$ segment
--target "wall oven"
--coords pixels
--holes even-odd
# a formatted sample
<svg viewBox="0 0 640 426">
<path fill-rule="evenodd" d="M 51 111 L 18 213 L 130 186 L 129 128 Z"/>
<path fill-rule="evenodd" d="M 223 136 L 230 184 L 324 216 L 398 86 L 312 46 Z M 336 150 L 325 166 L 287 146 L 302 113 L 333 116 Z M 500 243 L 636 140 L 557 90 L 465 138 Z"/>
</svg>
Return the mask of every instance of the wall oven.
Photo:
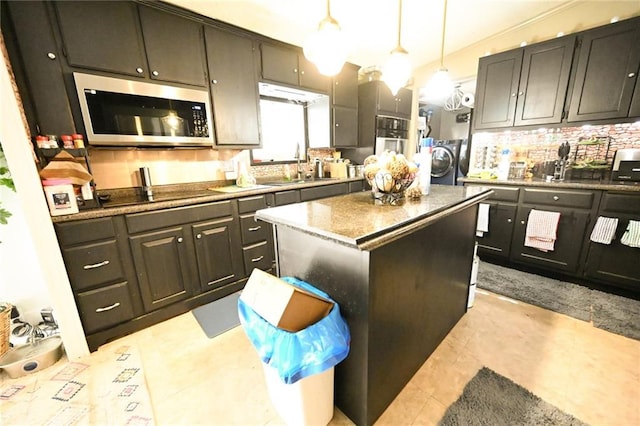
<svg viewBox="0 0 640 426">
<path fill-rule="evenodd" d="M 394 117 L 376 116 L 376 130 L 375 153 L 376 155 L 380 154 L 386 150 L 393 151 L 407 155 L 408 143 L 409 120 Z"/>
<path fill-rule="evenodd" d="M 88 142 L 92 145 L 115 146 L 213 146 L 214 140 L 212 113 L 207 90 L 192 89 L 146 82 L 78 73 L 73 74 Z"/>
</svg>

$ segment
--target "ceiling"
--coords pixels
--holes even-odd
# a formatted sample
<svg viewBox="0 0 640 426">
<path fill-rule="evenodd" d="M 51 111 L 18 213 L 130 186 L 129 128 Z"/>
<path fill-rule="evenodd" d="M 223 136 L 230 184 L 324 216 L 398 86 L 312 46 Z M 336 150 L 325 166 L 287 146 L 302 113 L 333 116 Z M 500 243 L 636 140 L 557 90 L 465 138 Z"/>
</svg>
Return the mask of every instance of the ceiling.
<svg viewBox="0 0 640 426">
<path fill-rule="evenodd" d="M 298 46 L 303 46 L 307 37 L 317 29 L 318 24 L 326 15 L 326 0 L 167 0 L 165 1 L 210 17 Z M 445 56 L 470 44 L 516 27 L 530 23 L 582 0 L 448 0 L 445 45 Z M 339 22 L 351 45 L 351 53 L 348 60 L 366 69 L 382 66 L 391 50 L 397 45 L 399 4 L 398 0 L 334 0 L 330 3 L 332 16 Z M 402 20 L 401 45 L 409 52 L 414 69 L 426 64 L 439 61 L 442 37 L 444 5 L 444 0 L 403 0 L 402 5 Z M 598 0 L 602 5 L 606 5 L 606 0 Z"/>
</svg>

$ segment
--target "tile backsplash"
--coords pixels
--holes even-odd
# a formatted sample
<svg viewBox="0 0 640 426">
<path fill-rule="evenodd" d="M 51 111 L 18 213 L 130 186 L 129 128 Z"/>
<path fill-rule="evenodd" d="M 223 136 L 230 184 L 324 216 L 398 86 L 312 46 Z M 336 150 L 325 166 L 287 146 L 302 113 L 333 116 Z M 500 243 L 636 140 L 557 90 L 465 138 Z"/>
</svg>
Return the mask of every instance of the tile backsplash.
<svg viewBox="0 0 640 426">
<path fill-rule="evenodd" d="M 552 129 L 541 129 L 521 131 L 507 131 L 491 133 L 477 133 L 473 135 L 470 157 L 470 172 L 475 172 L 495 169 L 500 159 L 502 150 L 508 148 L 511 153 L 511 161 L 523 161 L 529 164 L 547 161 L 555 161 L 558 157 L 558 146 L 565 141 L 570 144 L 571 150 L 568 158 L 570 162 L 584 155 L 583 147 L 578 148 L 578 143 L 583 140 L 597 138 L 607 142 L 601 152 L 589 152 L 590 156 L 600 156 L 610 160 L 617 149 L 630 148 L 640 148 L 640 121 L 633 123 L 611 124 L 594 126 L 590 125 Z"/>
</svg>

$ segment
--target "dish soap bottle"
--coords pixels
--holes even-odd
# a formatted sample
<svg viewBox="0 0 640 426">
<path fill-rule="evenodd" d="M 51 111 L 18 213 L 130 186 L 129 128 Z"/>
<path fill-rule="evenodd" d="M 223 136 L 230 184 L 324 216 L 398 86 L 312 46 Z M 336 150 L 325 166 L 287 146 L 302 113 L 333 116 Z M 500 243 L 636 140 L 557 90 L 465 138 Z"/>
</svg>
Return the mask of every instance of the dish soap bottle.
<svg viewBox="0 0 640 426">
<path fill-rule="evenodd" d="M 510 151 L 508 148 L 504 148 L 502 152 L 501 159 L 498 166 L 497 176 L 498 180 L 507 180 L 509 176 L 510 162 Z"/>
</svg>

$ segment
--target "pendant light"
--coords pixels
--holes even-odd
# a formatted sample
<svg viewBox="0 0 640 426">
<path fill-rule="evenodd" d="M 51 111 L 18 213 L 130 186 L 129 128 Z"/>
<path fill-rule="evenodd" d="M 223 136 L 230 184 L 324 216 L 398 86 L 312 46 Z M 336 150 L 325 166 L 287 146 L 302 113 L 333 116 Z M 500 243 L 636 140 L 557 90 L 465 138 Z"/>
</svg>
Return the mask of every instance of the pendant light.
<svg viewBox="0 0 640 426">
<path fill-rule="evenodd" d="M 399 0 L 398 29 L 397 46 L 390 52 L 390 56 L 382 71 L 382 79 L 387 85 L 395 97 L 400 88 L 404 87 L 407 83 L 411 75 L 411 64 L 408 53 L 401 45 L 401 33 L 402 11 L 402 0 Z"/>
<path fill-rule="evenodd" d="M 339 24 L 330 14 L 330 0 L 326 1 L 327 16 L 319 23 L 317 31 L 311 35 L 305 44 L 303 50 L 305 57 L 310 61 L 315 64 L 321 74 L 328 76 L 334 76 L 340 72 L 348 56 L 348 46 Z"/>
<path fill-rule="evenodd" d="M 444 67 L 444 49 L 446 30 L 447 8 L 447 0 L 444 0 L 444 6 L 443 21 L 442 34 L 440 58 L 440 68 L 433 77 L 432 77 L 427 86 L 427 95 L 432 98 L 437 99 L 444 99 L 449 97 L 453 91 L 454 87 L 448 72 L 448 69 Z"/>
</svg>

